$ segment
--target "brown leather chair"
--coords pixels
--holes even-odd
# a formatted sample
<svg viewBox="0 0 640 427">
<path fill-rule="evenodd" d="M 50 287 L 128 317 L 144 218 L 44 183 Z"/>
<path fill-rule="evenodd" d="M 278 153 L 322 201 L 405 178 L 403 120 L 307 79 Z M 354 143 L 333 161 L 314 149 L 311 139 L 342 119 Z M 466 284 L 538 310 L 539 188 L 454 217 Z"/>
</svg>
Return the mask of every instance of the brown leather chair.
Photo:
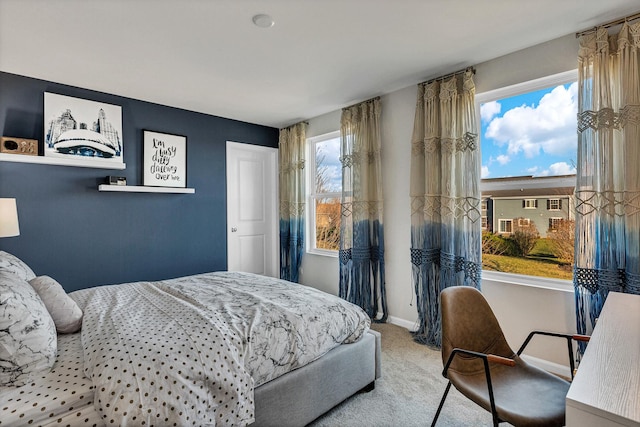
<svg viewBox="0 0 640 427">
<path fill-rule="evenodd" d="M 483 295 L 475 287 L 457 286 L 444 289 L 440 296 L 442 315 L 442 358 L 444 366 L 443 374 L 449 381 L 431 426 L 435 425 L 452 384 L 466 397 L 492 413 L 494 427 L 503 421 L 519 427 L 548 426 L 563 426 L 565 422 L 565 399 L 570 383 L 554 375 L 526 363 L 519 356 L 534 335 L 539 334 L 566 338 L 568 345 L 571 373 L 574 369 L 572 340 L 587 341 L 588 336 L 560 334 L 536 331 L 532 332 L 517 353 L 509 347 L 498 322 Z"/>
</svg>

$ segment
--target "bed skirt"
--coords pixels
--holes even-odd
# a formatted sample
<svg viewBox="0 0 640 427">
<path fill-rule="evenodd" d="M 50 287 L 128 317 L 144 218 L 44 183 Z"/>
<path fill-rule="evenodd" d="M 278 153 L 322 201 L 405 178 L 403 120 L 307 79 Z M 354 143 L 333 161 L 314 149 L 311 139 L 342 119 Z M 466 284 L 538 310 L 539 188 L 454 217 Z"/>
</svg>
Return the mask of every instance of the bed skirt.
<svg viewBox="0 0 640 427">
<path fill-rule="evenodd" d="M 346 399 L 361 390 L 373 385 L 375 381 L 381 374 L 381 337 L 378 332 L 370 330 L 357 343 L 345 344 L 330 351 L 322 357 L 307 365 L 262 385 L 254 390 L 255 410 L 255 422 L 251 427 L 300 427 L 306 425 Z"/>
</svg>

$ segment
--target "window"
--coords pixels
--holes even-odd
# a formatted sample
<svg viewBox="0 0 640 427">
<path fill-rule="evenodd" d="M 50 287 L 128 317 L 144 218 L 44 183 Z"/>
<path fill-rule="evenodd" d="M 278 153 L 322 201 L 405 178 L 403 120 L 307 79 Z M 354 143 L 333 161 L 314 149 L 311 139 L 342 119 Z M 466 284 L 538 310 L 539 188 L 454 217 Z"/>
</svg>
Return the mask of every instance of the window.
<svg viewBox="0 0 640 427">
<path fill-rule="evenodd" d="M 557 211 L 562 209 L 562 201 L 559 199 L 548 199 L 547 202 L 547 208 L 548 210 Z"/>
<path fill-rule="evenodd" d="M 498 225 L 499 229 L 498 233 L 505 234 L 511 234 L 513 229 L 513 220 L 511 219 L 499 219 Z"/>
<path fill-rule="evenodd" d="M 481 219 L 481 227 L 483 230 L 487 230 L 488 228 L 488 220 L 487 216 L 482 216 Z"/>
<path fill-rule="evenodd" d="M 342 167 L 339 159 L 340 153 L 340 132 L 337 131 L 307 139 L 308 151 L 308 171 L 307 180 L 309 199 L 308 198 L 307 220 L 309 227 L 307 250 L 312 253 L 328 255 L 336 255 L 339 248 L 340 225 L 341 215 L 340 206 L 342 187 Z"/>
<path fill-rule="evenodd" d="M 497 226 L 497 230 L 488 230 L 483 233 L 483 269 L 568 280 L 572 278 L 571 260 L 574 255 L 555 249 L 560 247 L 558 240 L 560 234 L 566 241 L 572 233 L 560 233 L 558 227 L 570 229 L 573 224 L 572 213 L 577 153 L 577 105 L 578 97 L 577 70 L 567 72 L 479 94 L 476 97 L 482 159 L 481 178 L 482 200 L 487 200 L 492 208 L 481 213 L 483 229 L 490 224 Z M 562 241 L 563 246 L 572 248 L 572 242 Z"/>
<path fill-rule="evenodd" d="M 553 218 L 549 218 L 549 229 L 551 232 L 555 232 L 559 227 L 560 224 L 564 221 L 565 221 L 565 218 L 559 217 L 551 217 Z"/>
</svg>

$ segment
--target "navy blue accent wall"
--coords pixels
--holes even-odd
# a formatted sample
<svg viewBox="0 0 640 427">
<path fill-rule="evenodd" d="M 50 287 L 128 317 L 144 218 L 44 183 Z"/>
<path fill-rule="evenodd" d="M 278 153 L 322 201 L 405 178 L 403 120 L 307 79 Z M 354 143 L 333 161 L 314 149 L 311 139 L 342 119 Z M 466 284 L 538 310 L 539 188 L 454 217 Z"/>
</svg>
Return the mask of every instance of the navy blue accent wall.
<svg viewBox="0 0 640 427">
<path fill-rule="evenodd" d="M 125 170 L 115 170 L 6 162 L 0 162 L 0 196 L 17 198 L 21 236 L 0 239 L 0 249 L 12 253 L 27 262 L 37 275 L 48 275 L 59 281 L 67 291 L 100 285 L 142 280 L 154 280 L 226 269 L 226 140 L 272 147 L 278 147 L 278 129 L 184 110 L 7 73 L 0 73 L 0 135 L 40 140 L 41 151 L 43 138 L 43 92 L 49 92 L 122 106 Z M 195 188 L 195 194 L 127 193 L 98 192 L 97 188 L 107 175 L 125 176 L 129 185 L 142 185 L 142 133 L 145 129 L 187 136 L 187 186 Z"/>
</svg>

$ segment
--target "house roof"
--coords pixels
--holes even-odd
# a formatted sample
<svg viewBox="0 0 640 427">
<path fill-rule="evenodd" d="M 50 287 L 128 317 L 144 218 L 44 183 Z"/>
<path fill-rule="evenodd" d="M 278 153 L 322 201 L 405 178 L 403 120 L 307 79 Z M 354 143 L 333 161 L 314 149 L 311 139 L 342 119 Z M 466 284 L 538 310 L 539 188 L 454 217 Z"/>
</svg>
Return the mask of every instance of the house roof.
<svg viewBox="0 0 640 427">
<path fill-rule="evenodd" d="M 8 72 L 258 124 L 280 127 L 318 116 L 375 96 L 387 94 L 423 81 L 632 14 L 639 9 L 638 0 L 538 0 L 534 1 L 472 0 L 137 0 L 82 1 L 56 0 L 0 0 L 0 70 Z M 263 13 L 271 15 L 276 24 L 269 28 L 260 28 L 252 23 L 252 16 Z"/>
<path fill-rule="evenodd" d="M 482 197 L 501 198 L 517 198 L 521 199 L 532 198 L 537 198 L 549 196 L 571 196 L 574 192 L 574 187 L 558 187 L 554 188 L 522 189 L 499 190 L 488 192 L 483 192 Z"/>
<path fill-rule="evenodd" d="M 500 198 L 536 198 L 548 196 L 566 196 L 573 195 L 575 187 L 576 177 L 575 173 L 569 175 L 547 176 L 524 176 L 493 178 L 481 180 L 481 191 L 483 197 Z"/>
</svg>

